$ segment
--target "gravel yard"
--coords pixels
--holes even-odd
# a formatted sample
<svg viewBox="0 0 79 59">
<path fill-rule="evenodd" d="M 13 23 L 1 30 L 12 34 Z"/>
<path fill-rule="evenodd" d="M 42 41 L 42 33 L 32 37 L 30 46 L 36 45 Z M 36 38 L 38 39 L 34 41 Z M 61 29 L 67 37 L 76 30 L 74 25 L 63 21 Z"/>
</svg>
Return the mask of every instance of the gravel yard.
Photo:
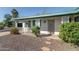
<svg viewBox="0 0 79 59">
<path fill-rule="evenodd" d="M 48 39 L 42 37 L 38 37 L 38 38 L 26 35 L 20 35 L 22 34 L 18 35 L 12 35 L 8 34 L 10 35 L 0 36 L 0 51 L 74 51 L 79 50 L 79 48 L 76 48 L 67 43 L 64 42 L 60 40 Z"/>
</svg>

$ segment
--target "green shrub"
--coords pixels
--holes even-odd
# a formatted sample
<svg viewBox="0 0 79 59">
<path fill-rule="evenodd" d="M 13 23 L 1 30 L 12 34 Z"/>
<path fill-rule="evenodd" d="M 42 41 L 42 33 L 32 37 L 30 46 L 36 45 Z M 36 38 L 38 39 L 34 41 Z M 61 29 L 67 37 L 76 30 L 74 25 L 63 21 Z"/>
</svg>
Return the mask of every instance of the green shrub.
<svg viewBox="0 0 79 59">
<path fill-rule="evenodd" d="M 1 21 L 0 24 L 0 30 L 4 29 L 4 25 Z"/>
<path fill-rule="evenodd" d="M 66 42 L 71 43 L 75 43 L 73 44 L 79 45 L 79 22 L 73 22 L 71 23 L 65 23 L 60 26 L 60 30 L 59 37 Z"/>
<path fill-rule="evenodd" d="M 17 28 L 13 27 L 12 29 L 11 27 L 10 33 L 13 34 L 19 34 L 19 30 Z"/>
<path fill-rule="evenodd" d="M 0 25 L 0 30 L 4 29 L 4 26 L 2 25 Z"/>
<path fill-rule="evenodd" d="M 34 34 L 38 37 L 40 33 L 40 28 L 37 26 L 33 26 L 32 29 L 31 29 Z"/>
</svg>

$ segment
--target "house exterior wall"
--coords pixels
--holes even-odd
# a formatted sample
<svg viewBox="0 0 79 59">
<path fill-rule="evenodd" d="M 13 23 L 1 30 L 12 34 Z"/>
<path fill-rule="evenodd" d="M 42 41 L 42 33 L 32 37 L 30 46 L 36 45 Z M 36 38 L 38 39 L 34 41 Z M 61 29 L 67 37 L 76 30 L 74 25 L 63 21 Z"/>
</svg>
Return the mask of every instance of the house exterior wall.
<svg viewBox="0 0 79 59">
<path fill-rule="evenodd" d="M 22 23 L 22 25 L 23 27 L 23 21 L 15 21 L 15 27 L 19 28 L 20 29 L 22 29 L 22 27 L 19 27 L 18 27 L 18 23 Z"/>
<path fill-rule="evenodd" d="M 37 24 L 35 25 L 40 27 L 40 19 L 36 20 L 35 24 Z"/>
<path fill-rule="evenodd" d="M 69 16 L 64 16 L 60 17 L 57 17 L 55 20 L 55 30 L 54 34 L 57 35 L 59 35 L 59 28 L 60 24 L 66 23 L 69 22 Z"/>
<path fill-rule="evenodd" d="M 55 27 L 54 34 L 57 35 L 59 34 L 59 27 L 61 23 L 62 20 L 61 17 L 57 17 L 55 20 Z"/>
<path fill-rule="evenodd" d="M 43 20 L 45 19 L 41 20 L 41 24 L 40 29 L 41 27 L 40 32 L 42 34 L 49 34 L 48 29 L 48 20 Z"/>
<path fill-rule="evenodd" d="M 62 19 L 61 22 L 62 24 L 65 23 L 69 22 L 69 16 L 62 16 L 61 19 Z"/>
<path fill-rule="evenodd" d="M 55 28 L 55 19 L 51 19 L 49 20 L 48 21 L 48 31 L 52 34 L 54 34 Z"/>
<path fill-rule="evenodd" d="M 21 32 L 27 32 L 28 30 L 28 25 L 26 23 L 28 22 L 24 21 L 18 20 L 20 21 L 15 21 L 15 27 L 17 27 L 21 30 L 23 31 Z M 22 27 L 20 29 L 17 25 L 18 23 L 22 23 Z"/>
<path fill-rule="evenodd" d="M 30 20 L 31 22 L 31 28 L 33 26 L 33 22 L 31 21 L 36 20 L 35 25 L 40 27 L 40 33 L 43 34 L 50 34 L 50 32 L 48 30 L 48 19 L 42 18 L 44 19 L 34 19 Z M 69 22 L 69 17 L 67 16 L 63 16 L 61 17 L 57 17 L 53 18 L 52 16 L 51 20 L 54 20 L 54 34 L 57 35 L 59 34 L 59 28 L 60 24 L 62 24 L 68 22 Z M 23 20 L 19 21 L 16 23 L 21 22 L 23 24 L 23 28 L 22 26 L 23 32 L 28 32 L 29 31 L 28 27 L 27 22 L 26 20 Z M 16 24 L 16 26 L 17 26 L 17 25 Z"/>
<path fill-rule="evenodd" d="M 15 21 L 15 27 L 19 27 L 17 25 L 17 21 Z"/>
</svg>

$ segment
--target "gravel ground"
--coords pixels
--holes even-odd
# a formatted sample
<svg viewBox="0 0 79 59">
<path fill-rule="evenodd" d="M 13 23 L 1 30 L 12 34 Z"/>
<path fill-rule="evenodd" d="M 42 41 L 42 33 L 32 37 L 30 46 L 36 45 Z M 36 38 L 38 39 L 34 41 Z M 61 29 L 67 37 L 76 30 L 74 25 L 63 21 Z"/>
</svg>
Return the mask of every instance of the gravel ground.
<svg viewBox="0 0 79 59">
<path fill-rule="evenodd" d="M 0 51 L 74 51 L 79 50 L 79 48 L 74 48 L 76 47 L 72 46 L 71 45 L 60 40 L 48 39 L 42 37 L 38 37 L 38 38 L 26 35 L 20 35 L 22 34 L 18 35 L 11 35 L 1 36 L 0 39 Z"/>
</svg>

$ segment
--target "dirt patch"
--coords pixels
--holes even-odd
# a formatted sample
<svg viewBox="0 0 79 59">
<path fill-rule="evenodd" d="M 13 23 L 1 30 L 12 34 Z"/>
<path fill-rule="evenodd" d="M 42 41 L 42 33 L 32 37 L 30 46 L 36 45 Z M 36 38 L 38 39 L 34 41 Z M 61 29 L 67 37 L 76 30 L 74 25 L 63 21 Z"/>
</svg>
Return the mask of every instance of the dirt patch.
<svg viewBox="0 0 79 59">
<path fill-rule="evenodd" d="M 71 46 L 71 45 L 60 40 L 48 39 L 42 37 L 38 37 L 38 38 L 26 35 L 7 35 L 5 36 L 1 36 L 0 39 L 0 46 L 1 44 L 0 50 L 3 51 L 1 50 L 8 51 L 6 50 L 11 51 L 74 51 L 79 50 L 79 49 L 78 49 L 73 46 Z"/>
</svg>

